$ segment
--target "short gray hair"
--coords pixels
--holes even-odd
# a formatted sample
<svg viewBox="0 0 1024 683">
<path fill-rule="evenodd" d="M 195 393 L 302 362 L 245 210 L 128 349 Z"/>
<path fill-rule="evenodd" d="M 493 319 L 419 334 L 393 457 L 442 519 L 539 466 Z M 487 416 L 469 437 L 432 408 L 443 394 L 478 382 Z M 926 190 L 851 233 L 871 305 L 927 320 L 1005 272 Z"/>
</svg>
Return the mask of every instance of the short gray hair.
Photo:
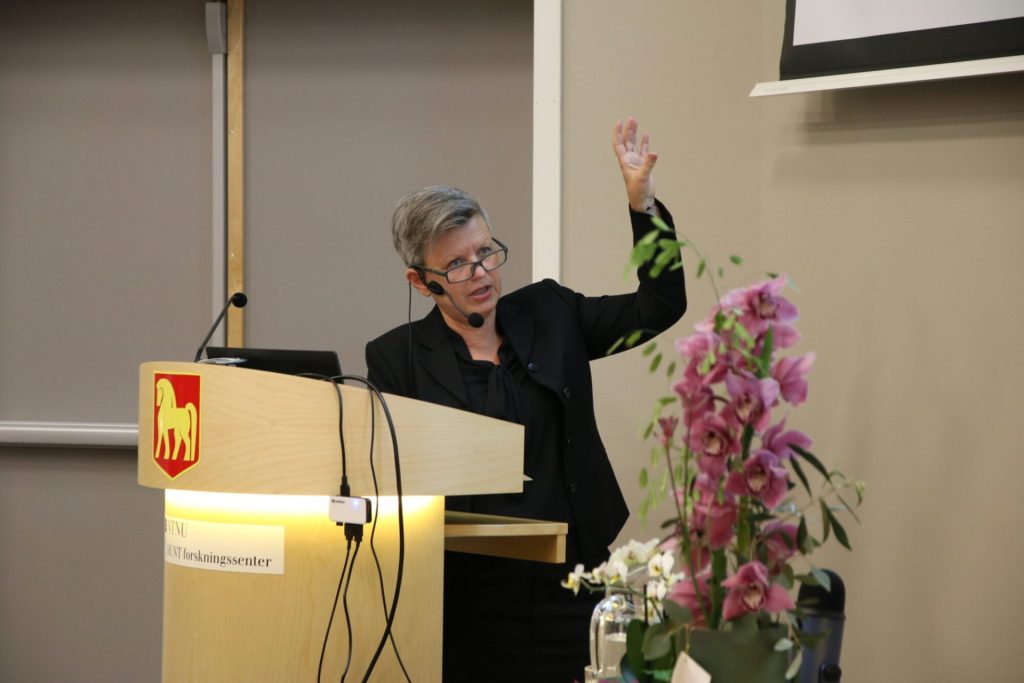
<svg viewBox="0 0 1024 683">
<path fill-rule="evenodd" d="M 395 249 L 407 266 L 422 264 L 424 250 L 436 241 L 447 230 L 464 225 L 479 214 L 490 229 L 489 219 L 486 213 L 476 200 L 463 190 L 448 186 L 432 186 L 410 192 L 399 200 L 392 217 L 392 236 Z"/>
</svg>

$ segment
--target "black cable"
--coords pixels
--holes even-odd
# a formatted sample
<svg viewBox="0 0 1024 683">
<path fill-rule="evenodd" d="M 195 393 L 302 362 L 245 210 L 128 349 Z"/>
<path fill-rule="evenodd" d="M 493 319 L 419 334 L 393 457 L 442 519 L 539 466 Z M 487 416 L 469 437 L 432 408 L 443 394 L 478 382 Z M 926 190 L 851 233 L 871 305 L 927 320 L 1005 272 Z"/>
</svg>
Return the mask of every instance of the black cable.
<svg viewBox="0 0 1024 683">
<path fill-rule="evenodd" d="M 320 683 L 325 654 L 330 632 L 337 606 L 339 595 L 341 594 L 342 586 L 348 565 L 352 542 L 348 541 L 346 548 L 346 554 L 342 570 L 340 575 L 337 589 L 332 608 L 330 617 L 328 621 L 321 652 L 318 668 L 317 683 Z"/>
<path fill-rule="evenodd" d="M 361 546 L 362 532 L 362 525 L 345 524 L 345 529 L 346 537 L 350 541 L 355 540 L 355 551 L 352 556 L 352 560 L 348 572 L 348 577 L 346 581 L 342 596 L 343 608 L 348 636 L 348 652 L 345 666 L 340 679 L 342 683 L 344 683 L 352 662 L 353 652 L 353 635 L 351 625 L 351 620 L 347 602 L 347 597 L 358 553 Z M 350 537 L 350 528 L 352 534 Z"/>
<path fill-rule="evenodd" d="M 338 383 L 339 379 L 343 381 L 344 376 L 332 377 L 315 373 L 300 373 L 296 376 L 317 379 L 330 382 L 337 393 L 339 412 L 339 436 L 341 452 L 342 478 L 341 476 L 340 495 L 345 496 L 350 496 L 350 490 L 347 475 L 347 458 L 344 431 L 344 417 L 343 398 Z"/>
<path fill-rule="evenodd" d="M 383 612 L 386 619 L 387 613 L 387 601 L 381 565 L 375 546 L 375 535 L 379 514 L 373 520 L 371 527 L 370 546 L 377 573 Z M 371 431 L 369 452 L 370 456 L 369 462 L 374 491 L 375 504 L 379 511 L 379 488 L 374 461 L 375 413 L 372 402 L 375 396 L 371 391 Z M 393 633 L 389 633 L 389 638 L 393 651 L 407 682 L 412 683 L 411 678 L 400 655 Z"/>
<path fill-rule="evenodd" d="M 410 396 L 418 396 L 415 373 L 415 369 L 413 365 L 413 350 L 414 338 L 411 318 L 412 294 L 411 282 L 407 282 L 408 288 L 407 317 L 408 339 L 408 365 L 409 381 L 412 392 Z"/>
<path fill-rule="evenodd" d="M 391 634 L 400 594 L 404 572 L 405 546 L 403 493 L 402 489 L 399 448 L 394 422 L 387 404 L 378 388 L 366 378 L 352 375 L 341 375 L 334 379 L 358 381 L 366 385 L 377 398 L 380 403 L 386 418 L 392 443 L 395 471 L 395 485 L 397 497 L 399 545 L 398 562 L 394 592 L 390 610 L 388 611 L 385 629 L 363 678 L 362 683 L 367 682 Z"/>
</svg>

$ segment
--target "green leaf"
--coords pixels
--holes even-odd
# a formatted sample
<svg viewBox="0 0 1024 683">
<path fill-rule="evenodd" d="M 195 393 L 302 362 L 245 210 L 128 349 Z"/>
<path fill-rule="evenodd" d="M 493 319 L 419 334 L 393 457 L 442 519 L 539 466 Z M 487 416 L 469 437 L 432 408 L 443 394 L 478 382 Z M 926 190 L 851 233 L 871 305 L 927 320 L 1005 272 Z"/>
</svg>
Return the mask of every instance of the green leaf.
<svg viewBox="0 0 1024 683">
<path fill-rule="evenodd" d="M 671 377 L 674 375 L 677 366 L 676 361 L 671 361 L 667 367 L 666 376 Z"/>
<path fill-rule="evenodd" d="M 657 346 L 657 341 L 653 341 L 646 345 L 642 351 L 642 356 L 648 356 L 656 350 Z"/>
<path fill-rule="evenodd" d="M 631 348 L 640 340 L 643 335 L 643 330 L 635 330 L 626 337 L 625 344 L 626 348 Z"/>
<path fill-rule="evenodd" d="M 803 650 L 799 650 L 787 670 L 785 676 L 786 680 L 793 679 L 799 671 L 802 664 Z"/>
<path fill-rule="evenodd" d="M 647 232 L 641 239 L 638 243 L 638 245 L 653 245 L 659 237 L 659 232 L 657 229 Z"/>
<path fill-rule="evenodd" d="M 643 435 L 643 439 L 646 440 L 652 435 L 654 427 L 654 422 L 653 420 L 648 423 Z"/>
<path fill-rule="evenodd" d="M 650 219 L 652 224 L 656 226 L 655 227 L 664 232 L 674 232 L 674 229 L 667 224 L 663 219 L 657 216 L 652 216 Z"/>
<path fill-rule="evenodd" d="M 644 649 L 645 632 L 647 627 L 645 623 L 638 619 L 634 619 L 627 625 L 627 649 L 626 655 L 633 671 L 642 674 L 645 668 Z"/>
<path fill-rule="evenodd" d="M 661 479 L 659 483 L 658 490 L 659 494 L 664 495 L 667 491 L 668 487 L 669 473 L 667 469 L 663 471 Z"/>
<path fill-rule="evenodd" d="M 797 534 L 797 545 L 801 553 L 808 554 L 813 550 L 813 540 L 808 531 L 805 518 L 801 516 Z"/>
<path fill-rule="evenodd" d="M 641 467 L 639 474 L 639 487 L 645 487 L 648 485 L 649 477 L 648 471 L 646 467 Z"/>
<path fill-rule="evenodd" d="M 808 494 L 811 494 L 811 489 L 807 478 L 803 471 L 802 467 L 796 458 L 790 458 L 789 462 L 797 476 L 800 480 Z"/>
<path fill-rule="evenodd" d="M 781 572 L 779 576 L 779 581 L 787 590 L 791 590 L 793 588 L 795 577 L 794 571 L 791 565 L 787 564 L 783 564 Z"/>
<path fill-rule="evenodd" d="M 838 500 L 842 503 L 844 507 L 859 524 L 860 520 L 856 513 L 854 509 L 837 491 L 835 494 Z M 863 500 L 858 500 L 859 505 Z M 858 499 L 860 497 L 858 491 Z"/>
<path fill-rule="evenodd" d="M 681 624 L 690 624 L 693 620 L 693 614 L 689 607 L 683 606 L 672 600 L 667 599 L 663 601 L 663 608 L 668 618 L 674 625 Z"/>
<path fill-rule="evenodd" d="M 753 348 L 755 341 L 753 337 L 745 327 L 745 326 L 740 323 L 736 316 L 731 314 L 730 318 L 735 321 L 733 326 L 735 330 L 736 335 L 746 344 L 748 348 Z"/>
<path fill-rule="evenodd" d="M 758 630 L 757 617 L 753 614 L 747 613 L 731 622 L 732 630 L 738 632 L 754 633 Z"/>
<path fill-rule="evenodd" d="M 717 271 L 719 278 L 725 277 L 724 276 L 724 269 L 720 267 L 717 270 Z"/>
<path fill-rule="evenodd" d="M 827 470 L 821 462 L 815 455 L 796 444 L 790 443 L 790 448 L 810 463 L 825 479 L 831 483 L 832 480 L 830 475 Z"/>
<path fill-rule="evenodd" d="M 826 591 L 831 591 L 831 580 L 828 574 L 819 568 L 812 565 L 811 568 L 811 573 L 814 578 L 821 587 L 825 588 Z"/>
<path fill-rule="evenodd" d="M 737 255 L 732 255 L 728 258 L 733 264 L 737 265 L 741 265 L 743 261 L 741 257 Z"/>
<path fill-rule="evenodd" d="M 774 651 L 779 652 L 786 652 L 791 650 L 794 645 L 793 641 L 788 638 L 784 637 L 777 641 L 773 647 Z"/>
<path fill-rule="evenodd" d="M 611 355 L 625 342 L 625 337 L 621 337 L 615 341 L 611 347 L 607 350 L 605 354 L 606 356 Z"/>
<path fill-rule="evenodd" d="M 658 623 L 650 626 L 644 635 L 643 648 L 645 659 L 650 660 L 655 660 L 669 653 L 671 646 L 671 640 L 667 633 L 667 625 L 663 623 Z"/>
<path fill-rule="evenodd" d="M 662 251 L 654 258 L 654 265 L 663 267 L 666 266 L 678 257 L 678 253 L 670 251 Z"/>
<path fill-rule="evenodd" d="M 762 350 L 761 359 L 764 366 L 761 370 L 765 374 L 761 375 L 762 378 L 767 377 L 773 351 L 773 328 L 769 327 L 764 337 L 764 345 Z"/>
<path fill-rule="evenodd" d="M 820 499 L 820 507 L 822 511 L 823 534 L 822 539 L 822 543 L 828 540 L 830 533 L 832 516 L 825 501 Z"/>
<path fill-rule="evenodd" d="M 662 450 L 658 447 L 652 447 L 650 454 L 650 461 L 652 466 L 655 466 L 659 464 L 661 460 L 661 456 Z"/>
<path fill-rule="evenodd" d="M 774 272 L 767 272 L 766 274 L 768 279 L 774 279 L 778 277 L 778 273 Z"/>
<path fill-rule="evenodd" d="M 852 550 L 845 530 L 836 517 L 829 511 L 828 513 L 833 531 L 839 543 L 849 550 Z"/>
<path fill-rule="evenodd" d="M 661 353 L 657 353 L 652 360 L 649 367 L 649 372 L 654 373 L 659 366 L 661 362 L 663 357 Z"/>
<path fill-rule="evenodd" d="M 677 401 L 679 399 L 675 396 L 662 396 L 657 399 L 657 404 L 661 407 L 668 405 Z"/>
<path fill-rule="evenodd" d="M 696 276 L 697 279 L 701 278 L 706 269 L 706 262 L 703 258 L 699 262 L 697 271 Z"/>
</svg>

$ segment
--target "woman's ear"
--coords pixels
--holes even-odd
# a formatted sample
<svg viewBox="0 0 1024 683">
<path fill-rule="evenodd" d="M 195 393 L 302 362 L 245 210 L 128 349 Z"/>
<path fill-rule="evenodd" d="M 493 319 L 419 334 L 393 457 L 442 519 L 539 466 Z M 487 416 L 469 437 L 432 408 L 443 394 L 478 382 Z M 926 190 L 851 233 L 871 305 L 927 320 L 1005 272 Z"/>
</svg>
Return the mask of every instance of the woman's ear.
<svg viewBox="0 0 1024 683">
<path fill-rule="evenodd" d="M 408 282 L 422 295 L 429 298 L 431 295 L 425 284 L 422 272 L 414 268 L 408 267 L 405 274 Z"/>
</svg>

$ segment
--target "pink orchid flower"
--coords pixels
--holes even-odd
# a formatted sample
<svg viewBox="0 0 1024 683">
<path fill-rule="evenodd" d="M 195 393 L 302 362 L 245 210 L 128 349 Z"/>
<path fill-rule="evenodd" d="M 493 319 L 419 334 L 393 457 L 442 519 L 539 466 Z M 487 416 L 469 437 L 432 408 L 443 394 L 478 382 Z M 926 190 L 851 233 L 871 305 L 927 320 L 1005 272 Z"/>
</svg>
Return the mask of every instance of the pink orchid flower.
<svg viewBox="0 0 1024 683">
<path fill-rule="evenodd" d="M 709 572 L 701 572 L 693 578 L 688 576 L 684 579 L 675 583 L 670 588 L 666 598 L 689 608 L 693 616 L 693 626 L 701 627 L 706 624 L 705 612 L 710 610 L 711 602 L 708 582 Z"/>
<path fill-rule="evenodd" d="M 796 430 L 784 431 L 786 420 L 784 419 L 766 430 L 762 436 L 762 447 L 774 453 L 783 460 L 796 456 L 790 446 L 794 445 L 804 449 L 809 449 L 812 444 L 811 438 L 802 432 Z"/>
<path fill-rule="evenodd" d="M 725 490 L 736 495 L 750 496 L 760 499 L 768 509 L 774 509 L 784 498 L 788 490 L 788 473 L 781 464 L 777 455 L 767 450 L 762 449 L 757 451 L 746 460 L 741 471 L 734 471 L 730 473 L 725 485 Z"/>
<path fill-rule="evenodd" d="M 776 362 L 771 371 L 772 377 L 778 381 L 782 398 L 794 406 L 804 403 L 807 398 L 808 388 L 806 377 L 814 363 L 817 354 L 812 352 L 802 356 L 781 358 Z"/>
<path fill-rule="evenodd" d="M 798 318 L 798 309 L 780 294 L 786 286 L 786 276 L 780 276 L 774 279 L 758 283 L 738 292 L 736 298 L 742 311 L 740 321 L 751 334 L 757 336 L 766 331 L 771 324 L 785 324 L 787 327 Z"/>
<path fill-rule="evenodd" d="M 739 444 L 732 430 L 726 420 L 720 415 L 713 413 L 707 413 L 695 420 L 689 431 L 689 445 L 692 451 L 698 455 L 698 466 L 716 480 L 725 471 L 727 462 L 730 456 L 739 451 Z"/>
<path fill-rule="evenodd" d="M 675 347 L 678 353 L 689 361 L 684 371 L 684 376 L 688 376 L 692 380 L 697 380 L 706 385 L 712 384 L 721 380 L 727 370 L 727 365 L 722 357 L 716 357 L 714 362 L 706 372 L 701 372 L 702 368 L 709 353 L 723 342 L 718 336 L 710 332 L 699 332 L 695 334 L 677 341 Z"/>
<path fill-rule="evenodd" d="M 689 538 L 689 559 L 684 562 L 684 570 L 692 566 L 699 571 L 709 565 L 711 556 L 709 548 L 701 542 L 701 537 L 692 526 Z M 673 534 L 657 546 L 660 552 L 675 552 L 682 545 L 682 527 L 677 523 Z M 677 493 L 677 499 L 682 497 Z"/>
<path fill-rule="evenodd" d="M 701 492 L 700 499 L 694 502 L 692 524 L 693 529 L 701 535 L 693 541 L 698 544 L 702 538 L 706 538 L 706 544 L 713 550 L 727 547 L 734 537 L 734 527 L 738 514 L 737 507 L 731 496 L 727 495 L 725 501 L 719 501 L 715 490 L 717 486 L 706 488 L 700 486 L 700 477 L 698 477 L 698 487 Z"/>
<path fill-rule="evenodd" d="M 753 377 L 740 376 L 730 373 L 725 378 L 726 387 L 732 399 L 729 405 L 730 417 L 741 425 L 750 425 L 757 431 L 763 431 L 768 425 L 770 421 L 770 408 L 776 403 L 779 393 L 779 383 L 773 378 L 758 379 Z"/>
<path fill-rule="evenodd" d="M 668 447 L 672 441 L 678 421 L 678 417 L 674 416 L 669 416 L 665 417 L 659 417 L 658 421 L 660 432 L 658 439 L 660 443 L 663 447 Z"/>
<path fill-rule="evenodd" d="M 684 373 L 684 378 L 674 383 L 672 388 L 680 397 L 683 409 L 685 424 L 692 425 L 702 416 L 714 410 L 714 402 L 715 396 L 713 391 L 710 387 L 705 385 L 698 379 Z"/>
<path fill-rule="evenodd" d="M 794 524 L 788 524 L 777 520 L 766 523 L 763 529 L 763 538 L 762 542 L 764 547 L 768 566 L 772 568 L 773 572 L 781 570 L 781 565 L 796 553 L 798 527 Z"/>
<path fill-rule="evenodd" d="M 756 614 L 762 611 L 772 613 L 792 609 L 796 606 L 791 596 L 781 585 L 770 583 L 768 569 L 761 562 L 753 561 L 740 567 L 735 575 L 723 581 L 722 585 L 730 590 L 723 603 L 723 616 L 725 620 L 731 620 L 749 613 Z"/>
<path fill-rule="evenodd" d="M 772 346 L 773 350 L 788 348 L 796 345 L 801 340 L 801 334 L 797 329 L 787 324 L 781 323 L 770 324 L 772 331 Z M 757 353 L 760 353 L 761 346 L 759 343 Z"/>
</svg>

